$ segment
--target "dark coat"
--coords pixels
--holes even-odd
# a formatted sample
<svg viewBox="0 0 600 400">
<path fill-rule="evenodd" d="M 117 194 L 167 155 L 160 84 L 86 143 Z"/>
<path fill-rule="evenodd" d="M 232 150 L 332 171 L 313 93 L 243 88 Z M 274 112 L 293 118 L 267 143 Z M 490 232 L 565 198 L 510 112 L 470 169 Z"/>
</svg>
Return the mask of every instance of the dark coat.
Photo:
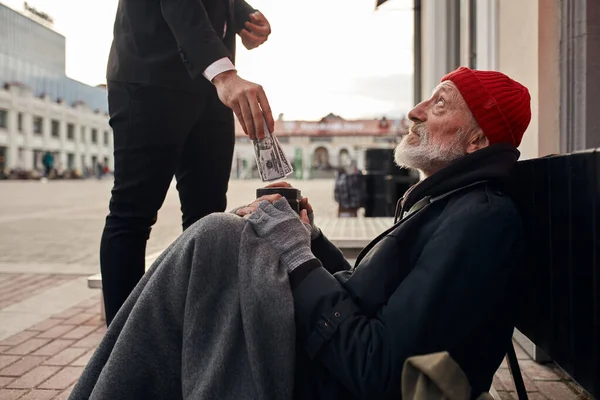
<svg viewBox="0 0 600 400">
<path fill-rule="evenodd" d="M 293 271 L 290 277 L 294 295 L 297 331 L 297 362 L 296 399 L 399 399 L 401 395 L 401 374 L 404 361 L 410 356 L 447 351 L 465 372 L 475 395 L 489 390 L 493 375 L 506 353 L 513 330 L 511 308 L 513 275 L 520 259 L 522 243 L 521 221 L 513 201 L 502 190 L 520 154 L 515 148 L 507 145 L 494 145 L 462 158 L 415 186 L 403 201 L 399 214 L 404 217 L 369 244 L 359 255 L 355 267 L 351 269 L 339 250 L 322 236 L 313 242 L 312 250 L 319 260 L 309 261 Z"/>
<path fill-rule="evenodd" d="M 235 50 L 235 34 L 244 27 L 244 23 L 255 10 L 243 0 L 120 0 L 117 11 L 114 27 L 114 37 L 108 61 L 107 80 L 135 83 L 145 83 L 177 88 L 201 88 L 205 80 L 201 73 L 215 61 L 228 56 L 233 62 Z M 227 35 L 222 39 L 224 24 L 227 23 Z"/>
</svg>

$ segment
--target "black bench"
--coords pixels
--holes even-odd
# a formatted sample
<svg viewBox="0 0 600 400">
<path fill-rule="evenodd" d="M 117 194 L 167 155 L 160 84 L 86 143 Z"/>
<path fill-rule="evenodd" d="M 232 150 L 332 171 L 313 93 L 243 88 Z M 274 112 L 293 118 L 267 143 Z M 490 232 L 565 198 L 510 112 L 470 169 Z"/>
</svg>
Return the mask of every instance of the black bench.
<svg viewBox="0 0 600 400">
<path fill-rule="evenodd" d="M 519 313 L 516 327 L 531 340 L 593 397 L 600 398 L 600 156 L 599 149 L 565 155 L 554 156 L 520 162 L 517 169 L 517 182 L 515 198 L 524 217 L 527 250 L 524 270 L 520 282 L 524 287 L 524 295 L 519 304 Z"/>
</svg>

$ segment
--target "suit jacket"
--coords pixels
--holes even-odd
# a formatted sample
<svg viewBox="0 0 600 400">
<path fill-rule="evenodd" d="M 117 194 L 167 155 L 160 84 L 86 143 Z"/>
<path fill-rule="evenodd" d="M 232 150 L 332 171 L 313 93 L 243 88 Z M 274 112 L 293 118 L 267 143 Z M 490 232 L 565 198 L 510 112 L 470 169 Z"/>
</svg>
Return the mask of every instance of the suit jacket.
<svg viewBox="0 0 600 400">
<path fill-rule="evenodd" d="M 114 37 L 109 56 L 107 71 L 107 80 L 114 81 L 157 84 L 161 86 L 190 89 L 207 83 L 201 73 L 216 60 L 227 57 L 234 61 L 235 45 L 235 35 L 249 18 L 249 14 L 255 10 L 243 0 L 120 0 L 114 26 Z M 225 25 L 227 23 L 227 34 L 222 38 Z"/>
</svg>

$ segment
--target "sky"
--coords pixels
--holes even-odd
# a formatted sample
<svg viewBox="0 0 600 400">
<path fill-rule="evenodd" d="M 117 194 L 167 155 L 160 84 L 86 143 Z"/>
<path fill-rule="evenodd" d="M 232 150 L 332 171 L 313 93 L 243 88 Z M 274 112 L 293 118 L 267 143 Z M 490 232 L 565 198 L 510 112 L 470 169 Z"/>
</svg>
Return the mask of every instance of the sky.
<svg viewBox="0 0 600 400">
<path fill-rule="evenodd" d="M 245 79 L 261 84 L 264 88 L 275 117 L 282 112 L 286 120 L 317 120 L 331 112 L 347 119 L 382 117 L 397 118 L 407 113 L 412 104 L 412 0 L 390 0 L 375 11 L 375 0 L 247 0 L 268 18 L 273 32 L 265 44 L 251 51 L 246 50 L 238 41 L 236 60 L 237 73 Z M 54 29 L 66 37 L 66 72 L 69 77 L 91 85 L 104 84 L 107 58 L 112 38 L 112 29 L 118 0 L 27 0 L 28 4 L 50 15 L 54 20 Z M 19 0 L 0 0 L 5 4 L 21 11 L 24 3 Z"/>
</svg>

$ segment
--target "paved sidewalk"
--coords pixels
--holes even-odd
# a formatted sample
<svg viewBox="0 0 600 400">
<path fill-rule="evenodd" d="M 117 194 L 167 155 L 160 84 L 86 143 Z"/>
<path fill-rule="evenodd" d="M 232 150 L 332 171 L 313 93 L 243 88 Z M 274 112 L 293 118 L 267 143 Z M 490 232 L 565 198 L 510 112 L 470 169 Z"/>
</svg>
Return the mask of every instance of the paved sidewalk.
<svg viewBox="0 0 600 400">
<path fill-rule="evenodd" d="M 582 393 L 579 387 L 571 381 L 569 377 L 565 374 L 553 363 L 538 364 L 532 360 L 522 349 L 517 343 L 513 341 L 526 388 L 530 400 L 587 400 L 592 398 Z M 506 358 L 494 376 L 493 386 L 502 400 L 517 400 L 515 388 L 507 363 Z"/>
<path fill-rule="evenodd" d="M 31 296 L 41 293 L 48 289 L 76 279 L 78 276 L 68 275 L 32 274 L 8 274 L 0 273 L 0 310 L 20 302 Z"/>
<path fill-rule="evenodd" d="M 99 293 L 94 297 L 49 318 L 0 342 L 0 400 L 31 400 L 66 399 L 91 356 L 106 331 L 104 324 L 99 317 Z"/>
</svg>

